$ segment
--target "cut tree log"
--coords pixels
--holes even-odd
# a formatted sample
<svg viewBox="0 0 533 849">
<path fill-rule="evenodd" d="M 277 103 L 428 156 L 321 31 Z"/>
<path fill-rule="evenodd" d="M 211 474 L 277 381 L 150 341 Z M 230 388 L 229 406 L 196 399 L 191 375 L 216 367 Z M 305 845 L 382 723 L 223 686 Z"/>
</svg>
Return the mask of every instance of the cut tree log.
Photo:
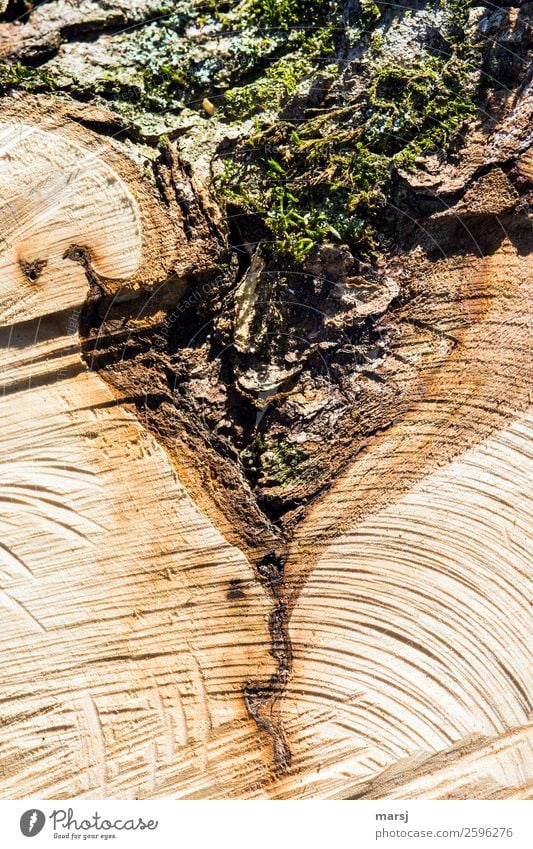
<svg viewBox="0 0 533 849">
<path fill-rule="evenodd" d="M 531 630 L 526 588 L 531 526 L 531 237 L 524 209 L 532 162 L 523 138 L 498 154 L 498 130 L 485 144 L 486 160 L 461 177 L 450 175 L 449 207 L 426 217 L 403 237 L 401 301 L 390 306 L 400 288 L 392 275 L 381 308 L 399 331 L 382 374 L 368 380 L 376 426 L 338 468 L 327 487 L 280 533 L 273 523 L 259 527 L 260 509 L 238 490 L 238 478 L 211 484 L 204 455 L 174 427 L 172 405 L 158 405 L 159 383 L 151 381 L 155 348 L 127 351 L 136 328 L 151 338 L 193 286 L 214 268 L 224 248 L 220 221 L 170 143 L 165 143 L 155 181 L 151 181 L 125 142 L 113 137 L 113 118 L 103 110 L 48 98 L 16 95 L 0 102 L 0 273 L 2 478 L 0 525 L 2 633 L 0 794 L 6 797 L 179 797 L 364 798 L 525 797 L 532 778 L 527 639 Z M 106 331 L 119 352 L 120 365 L 96 362 L 97 341 Z M 257 257 L 242 285 L 250 294 L 262 264 Z M 242 307 L 236 341 L 246 347 L 246 310 Z M 83 357 L 77 325 L 90 328 L 93 359 L 85 338 Z M 397 387 L 397 415 L 382 417 L 380 394 L 392 408 Z M 406 192 L 434 191 L 412 176 Z"/>
</svg>

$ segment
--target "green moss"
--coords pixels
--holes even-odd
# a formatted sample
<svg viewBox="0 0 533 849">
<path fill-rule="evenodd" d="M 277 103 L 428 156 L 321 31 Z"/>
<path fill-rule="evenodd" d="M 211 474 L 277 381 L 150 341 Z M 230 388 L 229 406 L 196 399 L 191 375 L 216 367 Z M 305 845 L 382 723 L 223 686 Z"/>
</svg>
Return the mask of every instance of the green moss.
<svg viewBox="0 0 533 849">
<path fill-rule="evenodd" d="M 373 77 L 368 90 L 368 103 L 369 115 L 365 128 L 365 138 L 374 151 L 396 157 L 396 163 L 405 163 L 426 150 L 444 149 L 456 132 L 461 123 L 475 111 L 473 92 L 468 89 L 465 78 L 468 68 L 453 56 L 447 60 L 437 57 L 426 57 L 407 66 L 380 64 L 374 69 Z"/>
<path fill-rule="evenodd" d="M 382 33 L 378 32 L 373 32 L 370 38 L 370 46 L 374 53 L 380 53 L 383 47 L 384 39 Z"/>
<path fill-rule="evenodd" d="M 234 88 L 226 92 L 222 109 L 223 115 L 232 120 L 242 121 L 261 111 L 279 109 L 286 100 L 295 93 L 298 85 L 305 77 L 311 73 L 312 65 L 305 56 L 294 56 L 289 60 L 283 58 L 273 64 L 260 79 L 246 86 Z"/>
<path fill-rule="evenodd" d="M 305 22 L 329 18 L 338 4 L 331 0 L 251 0 L 246 9 L 247 15 L 261 24 L 282 29 L 289 29 L 299 25 L 303 26 Z"/>
<path fill-rule="evenodd" d="M 147 25 L 137 32 L 133 33 L 124 58 L 136 68 L 143 81 L 141 96 L 146 110 L 179 112 L 186 105 L 198 106 L 204 97 L 214 98 L 215 104 L 221 102 L 224 92 L 244 76 L 251 77 L 259 75 L 272 56 L 286 40 L 286 36 L 275 33 L 271 34 L 257 27 L 245 26 L 245 13 L 231 18 L 214 6 L 202 6 L 202 17 L 198 18 L 198 11 L 192 3 L 182 3 L 175 14 Z M 194 27 L 194 35 L 187 34 L 187 27 Z"/>
<path fill-rule="evenodd" d="M 362 23 L 365 28 L 369 28 L 379 20 L 381 13 L 378 5 L 372 0 L 361 0 L 361 17 Z"/>
<path fill-rule="evenodd" d="M 237 163 L 231 158 L 226 158 L 223 163 L 221 171 L 213 178 L 213 185 L 216 196 L 226 204 L 234 204 L 247 213 L 261 215 L 264 211 L 258 197 L 258 181 L 253 179 L 259 177 L 259 171 L 255 169 L 255 174 L 251 176 L 245 173 L 242 165 Z"/>
<path fill-rule="evenodd" d="M 261 469 L 259 482 L 260 486 L 267 484 L 278 486 L 288 485 L 298 476 L 301 465 L 308 457 L 304 452 L 288 442 L 281 439 L 277 441 L 270 439 L 265 440 L 259 439 L 256 443 L 256 449 L 259 454 L 259 460 Z"/>
<path fill-rule="evenodd" d="M 41 70 L 28 67 L 19 62 L 14 65 L 0 64 L 0 90 L 4 91 L 10 88 L 20 88 L 29 91 L 53 91 L 55 87 L 52 77 Z"/>
<path fill-rule="evenodd" d="M 440 4 L 448 29 L 454 28 L 455 29 L 464 28 L 468 20 L 469 12 L 473 5 L 473 0 L 441 0 Z"/>
<path fill-rule="evenodd" d="M 275 108 L 294 92 L 295 85 L 311 67 L 306 60 L 316 57 L 320 58 L 335 50 L 336 18 L 329 13 L 337 4 L 337 0 L 247 0 L 239 3 L 222 3 L 212 0 L 199 6 L 192 0 L 181 0 L 169 6 L 173 12 L 128 33 L 124 50 L 124 63 L 134 68 L 139 81 L 129 87 L 109 78 L 97 93 L 121 101 L 128 101 L 147 111 L 178 114 L 185 106 L 198 107 L 206 96 L 218 106 L 222 105 L 221 116 L 236 121 L 255 114 L 269 106 Z M 249 81 L 245 86 L 239 83 L 244 78 Z"/>
<path fill-rule="evenodd" d="M 290 120 L 263 119 L 216 184 L 220 197 L 245 211 L 259 216 L 272 234 L 271 253 L 281 261 L 300 264 L 315 246 L 326 240 L 343 240 L 363 259 L 371 260 L 382 251 L 387 235 L 387 218 L 385 214 L 397 166 L 410 167 L 418 156 L 429 151 L 445 151 L 465 119 L 475 112 L 476 95 L 475 74 L 477 55 L 464 31 L 459 42 L 450 41 L 450 55 L 441 57 L 422 53 L 420 58 L 405 65 L 388 61 L 383 54 L 384 34 L 376 28 L 371 35 L 371 51 L 361 65 L 365 83 L 354 97 L 350 86 L 333 86 L 329 95 L 328 86 L 321 80 L 322 101 L 297 112 Z M 267 73 L 263 80 L 226 96 L 228 103 L 235 105 L 234 118 L 257 113 L 269 97 L 283 103 L 290 97 L 291 86 L 281 84 L 277 96 Z M 335 4 L 306 4 L 305 18 L 300 3 L 293 0 L 274 5 L 264 0 L 254 0 L 250 8 L 260 9 L 265 21 L 304 21 L 319 8 L 338 9 Z M 470 0 L 442 0 L 446 32 L 453 26 L 466 27 Z M 366 26 L 372 27 L 382 14 L 375 3 L 364 3 L 360 17 Z"/>
<path fill-rule="evenodd" d="M 140 104 L 144 109 L 156 111 L 174 106 L 180 105 L 184 92 L 190 87 L 191 81 L 186 71 L 180 68 L 165 64 L 161 64 L 155 69 L 143 68 L 143 86 L 140 98 Z"/>
</svg>

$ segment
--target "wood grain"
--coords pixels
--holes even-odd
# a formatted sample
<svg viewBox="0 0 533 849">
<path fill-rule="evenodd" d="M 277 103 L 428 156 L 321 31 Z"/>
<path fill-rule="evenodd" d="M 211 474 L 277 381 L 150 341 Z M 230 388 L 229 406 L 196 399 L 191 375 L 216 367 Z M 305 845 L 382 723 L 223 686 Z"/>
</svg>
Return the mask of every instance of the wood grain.
<svg viewBox="0 0 533 849">
<path fill-rule="evenodd" d="M 4 797 L 336 798 L 523 797 L 529 792 L 531 747 L 527 640 L 532 630 L 526 584 L 531 548 L 531 298 L 530 236 L 504 228 L 488 249 L 467 255 L 448 244 L 436 258 L 418 244 L 405 259 L 411 296 L 403 312 L 402 354 L 414 382 L 409 410 L 368 442 L 323 498 L 314 503 L 292 539 L 284 588 L 271 596 L 243 553 L 225 539 L 200 493 L 185 488 L 176 471 L 181 462 L 160 446 L 126 402 L 82 361 L 78 335 L 80 308 L 96 286 L 117 299 L 173 279 L 178 287 L 192 259 L 178 220 L 147 185 L 136 162 L 64 113 L 48 116 L 41 100 L 33 126 L 24 123 L 22 103 L 11 102 L 0 128 L 0 363 L 2 368 L 0 490 L 0 606 L 2 611 L 0 687 L 0 794 Z M 272 616 L 282 611 L 293 648 L 286 692 L 272 687 L 281 648 L 273 641 Z M 268 728 L 281 723 L 292 753 L 292 767 L 277 775 Z M 495 174 L 481 214 L 493 222 L 508 209 Z M 258 682 L 268 692 L 259 723 L 250 718 L 244 693 Z M 480 199 L 474 189 L 456 215 L 462 221 Z"/>
<path fill-rule="evenodd" d="M 245 559 L 199 511 L 179 481 L 166 454 L 98 376 L 88 371 L 81 357 L 78 334 L 79 311 L 87 293 L 87 273 L 130 283 L 155 248 L 139 230 L 139 207 L 116 173 L 96 156 L 59 136 L 15 124 L 2 128 L 0 158 L 0 184 L 3 188 L 2 224 L 7 245 L 1 253 L 2 281 L 0 291 L 2 392 L 0 414 L 2 441 L 0 492 L 0 606 L 2 611 L 1 726 L 0 794 L 5 798 L 35 795 L 46 798 L 158 795 L 247 795 L 257 773 L 269 768 L 268 739 L 247 715 L 244 687 L 273 670 L 267 621 L 272 603 Z M 35 282 L 23 279 L 20 257 L 31 264 L 38 256 L 49 263 Z M 80 241 L 90 252 L 90 268 L 75 264 L 65 253 Z M 29 159 L 35 170 L 22 167 Z"/>
<path fill-rule="evenodd" d="M 290 626 L 294 656 L 293 674 L 284 699 L 282 713 L 300 783 L 299 795 L 348 794 L 349 788 L 373 780 L 395 763 L 445 750 L 475 734 L 488 739 L 527 725 L 530 714 L 531 669 L 528 658 L 531 627 L 528 580 L 532 539 L 530 521 L 532 490 L 531 418 L 525 416 L 411 489 L 403 498 L 344 533 L 324 551 L 294 605 Z M 521 779 L 531 780 L 531 762 L 522 762 Z"/>
<path fill-rule="evenodd" d="M 48 798 L 156 795 L 164 785 L 165 792 L 185 796 L 197 791 L 223 796 L 247 792 L 247 761 L 260 767 L 269 749 L 247 714 L 243 696 L 244 686 L 270 670 L 267 618 L 271 603 L 242 554 L 231 546 L 198 510 L 177 479 L 166 455 L 131 414 L 121 408 L 101 379 L 81 367 L 76 334 L 60 336 L 56 320 L 51 328 L 44 319 L 36 340 L 33 322 L 2 331 L 11 344 L 3 352 L 4 393 L 0 402 L 2 435 L 0 539 L 2 646 L 0 681 L 2 726 L 1 793 L 4 798 L 32 795 Z M 45 382 L 39 386 L 39 365 L 46 360 Z"/>
</svg>

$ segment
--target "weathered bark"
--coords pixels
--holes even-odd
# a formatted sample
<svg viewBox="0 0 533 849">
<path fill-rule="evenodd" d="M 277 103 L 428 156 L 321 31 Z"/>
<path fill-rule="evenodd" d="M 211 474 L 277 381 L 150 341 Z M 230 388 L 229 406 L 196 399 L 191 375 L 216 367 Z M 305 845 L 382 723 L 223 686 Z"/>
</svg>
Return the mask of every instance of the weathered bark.
<svg viewBox="0 0 533 849">
<path fill-rule="evenodd" d="M 144 115 L 125 118 L 124 103 L 109 103 L 87 83 L 61 81 L 90 62 L 84 33 L 95 37 L 94 62 L 121 63 L 124 40 L 119 28 L 148 21 L 157 4 L 53 1 L 25 15 L 13 3 L 0 30 L 0 51 L 11 70 L 19 60 L 55 76 L 62 94 L 29 93 L 24 79 L 9 86 L 0 102 L 0 322 L 2 461 L 0 536 L 2 630 L 0 795 L 7 797 L 151 797 L 520 798 L 527 795 L 531 750 L 528 660 L 527 560 L 531 544 L 531 287 L 531 89 L 508 67 L 509 85 L 495 86 L 453 135 L 453 146 L 395 168 L 386 205 L 381 256 L 364 262 L 331 231 L 300 259 L 278 260 L 270 242 L 284 239 L 235 195 L 224 208 L 210 178 L 221 151 L 247 163 L 246 123 L 227 126 L 202 99 L 164 135 Z M 343 92 L 353 104 L 362 96 L 356 70 L 371 47 L 365 34 L 354 47 L 347 29 L 336 47 L 346 72 L 339 84 L 315 76 L 279 110 L 301 127 L 316 120 L 318 96 L 333 115 Z M 485 28 L 513 44 L 516 63 L 525 41 L 523 21 L 513 7 L 501 17 L 487 12 Z M 382 18 L 406 57 L 413 48 L 409 29 L 393 9 Z M 359 4 L 341 4 L 343 27 L 360 18 Z M 277 137 L 276 123 L 263 129 L 270 156 Z"/>
</svg>

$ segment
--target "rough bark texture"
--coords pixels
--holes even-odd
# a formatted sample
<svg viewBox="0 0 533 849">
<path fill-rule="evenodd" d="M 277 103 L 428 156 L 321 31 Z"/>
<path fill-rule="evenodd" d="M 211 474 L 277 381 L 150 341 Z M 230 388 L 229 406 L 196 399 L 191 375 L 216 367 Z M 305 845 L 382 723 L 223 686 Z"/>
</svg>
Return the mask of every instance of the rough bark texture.
<svg viewBox="0 0 533 849">
<path fill-rule="evenodd" d="M 40 3 L 0 3 L 0 300 L 3 450 L 0 525 L 2 632 L 0 793 L 4 796 L 363 798 L 525 797 L 530 779 L 527 570 L 531 538 L 531 257 L 531 97 L 529 3 L 411 2 L 402 9 L 385 4 L 285 0 L 215 4 L 54 0 Z"/>
</svg>

